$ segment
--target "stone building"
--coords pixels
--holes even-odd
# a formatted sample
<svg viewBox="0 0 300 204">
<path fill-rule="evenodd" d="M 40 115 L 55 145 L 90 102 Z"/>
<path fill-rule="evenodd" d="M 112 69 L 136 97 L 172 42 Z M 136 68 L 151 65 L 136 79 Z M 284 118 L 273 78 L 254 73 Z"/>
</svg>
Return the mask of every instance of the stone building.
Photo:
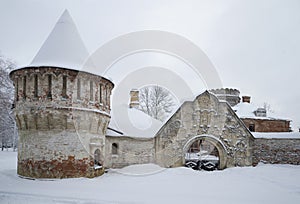
<svg viewBox="0 0 300 204">
<path fill-rule="evenodd" d="M 242 120 L 248 129 L 253 132 L 289 132 L 291 131 L 290 124 L 290 120 L 288 119 L 282 118 L 273 113 L 269 112 L 264 108 L 258 108 L 251 104 L 250 97 L 251 96 L 243 96 L 242 99 L 242 103 L 240 103 L 233 107 L 237 114 Z"/>
<path fill-rule="evenodd" d="M 218 97 L 218 99 L 223 101 L 227 101 L 239 117 L 244 123 L 248 129 L 252 132 L 289 132 L 291 128 L 290 127 L 290 120 L 288 119 L 282 118 L 278 116 L 273 113 L 269 112 L 263 107 L 257 107 L 251 104 L 251 96 L 242 96 L 242 101 L 240 102 L 241 98 L 240 97 L 240 92 L 236 89 L 223 88 L 219 89 L 214 89 L 209 91 L 213 93 Z"/>
<path fill-rule="evenodd" d="M 62 16 L 32 62 L 29 66 L 17 69 L 11 72 L 10 75 L 15 87 L 15 107 L 16 119 L 19 130 L 18 165 L 18 174 L 26 177 L 50 178 L 81 177 L 79 176 L 92 177 L 102 174 L 104 170 L 103 167 L 105 147 L 104 149 L 106 131 L 110 118 L 110 96 L 114 84 L 109 80 L 100 76 L 78 70 L 83 63 L 88 54 L 81 40 L 77 30 L 67 11 Z"/>
<path fill-rule="evenodd" d="M 255 142 L 255 138 L 230 105 L 236 105 L 239 101 L 239 91 L 227 89 L 210 92 L 206 91 L 199 95 L 193 100 L 184 102 L 164 124 L 136 109 L 138 105 L 138 93 L 136 89 L 131 92 L 130 105 L 125 107 L 129 114 L 134 115 L 133 119 L 137 122 L 150 121 L 152 130 L 148 132 L 142 131 L 137 135 L 129 129 L 119 129 L 115 126 L 110 114 L 111 109 L 110 98 L 114 84 L 109 80 L 101 76 L 82 71 L 80 69 L 89 55 L 69 14 L 65 11 L 30 65 L 12 71 L 10 75 L 15 87 L 15 109 L 16 119 L 19 130 L 18 165 L 18 174 L 25 177 L 44 178 L 93 177 L 103 174 L 106 168 L 119 168 L 129 165 L 135 164 L 154 163 L 164 167 L 175 167 L 184 165 L 195 156 L 201 156 L 205 154 L 207 160 L 214 160 L 217 169 L 238 166 L 248 166 L 260 161 L 261 156 L 268 157 L 259 153 L 259 149 L 266 143 L 262 142 Z M 289 146 L 290 152 L 299 154 L 297 149 Z M 118 114 L 113 117 L 122 117 Z M 299 140 L 293 143 L 298 144 Z M 270 159 L 270 163 L 274 160 Z"/>
</svg>

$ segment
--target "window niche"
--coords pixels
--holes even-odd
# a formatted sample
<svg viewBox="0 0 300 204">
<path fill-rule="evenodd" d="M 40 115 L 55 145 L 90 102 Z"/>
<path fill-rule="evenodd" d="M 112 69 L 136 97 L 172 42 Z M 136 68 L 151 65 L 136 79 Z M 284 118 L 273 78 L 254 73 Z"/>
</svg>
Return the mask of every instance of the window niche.
<svg viewBox="0 0 300 204">
<path fill-rule="evenodd" d="M 77 80 L 77 100 L 81 100 L 81 81 L 79 77 Z"/>
<path fill-rule="evenodd" d="M 93 90 L 93 81 L 90 81 L 90 101 L 93 101 L 94 99 L 93 93 L 94 95 Z"/>
<path fill-rule="evenodd" d="M 65 99 L 67 98 L 67 76 L 64 75 L 62 78 L 62 98 Z"/>
<path fill-rule="evenodd" d="M 50 73 L 48 76 L 48 87 L 47 94 L 47 98 L 51 100 L 52 98 L 52 76 Z"/>
<path fill-rule="evenodd" d="M 102 168 L 101 157 L 101 153 L 99 149 L 96 149 L 94 153 L 94 169 L 97 169 Z"/>
<path fill-rule="evenodd" d="M 34 76 L 34 98 L 37 99 L 38 97 L 38 76 L 36 73 Z"/>
<path fill-rule="evenodd" d="M 252 132 L 255 132 L 255 125 L 254 124 L 250 124 L 249 126 L 249 130 Z"/>
<path fill-rule="evenodd" d="M 25 75 L 23 78 L 23 99 L 26 99 L 26 96 L 27 92 L 26 94 L 27 84 L 27 78 Z"/>
<path fill-rule="evenodd" d="M 113 143 L 112 146 L 112 155 L 118 155 L 118 144 L 117 143 Z"/>
</svg>

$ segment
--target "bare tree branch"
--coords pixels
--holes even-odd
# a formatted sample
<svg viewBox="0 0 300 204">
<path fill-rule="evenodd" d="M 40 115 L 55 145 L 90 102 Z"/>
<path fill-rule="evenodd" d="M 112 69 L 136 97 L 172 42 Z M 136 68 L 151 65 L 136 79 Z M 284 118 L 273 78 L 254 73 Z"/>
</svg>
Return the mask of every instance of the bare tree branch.
<svg viewBox="0 0 300 204">
<path fill-rule="evenodd" d="M 156 119 L 163 121 L 170 114 L 173 109 L 175 105 L 175 100 L 174 98 L 169 91 L 159 86 L 149 86 L 141 89 L 140 90 L 139 96 L 140 100 L 140 110 L 151 116 Z"/>
</svg>

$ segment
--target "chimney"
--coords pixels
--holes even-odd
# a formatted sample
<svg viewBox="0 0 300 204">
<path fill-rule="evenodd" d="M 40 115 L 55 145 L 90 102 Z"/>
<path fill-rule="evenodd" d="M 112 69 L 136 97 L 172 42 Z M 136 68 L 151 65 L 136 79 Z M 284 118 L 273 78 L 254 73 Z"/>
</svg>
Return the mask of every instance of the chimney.
<svg viewBox="0 0 300 204">
<path fill-rule="evenodd" d="M 250 103 L 250 101 L 251 97 L 249 96 L 242 96 L 242 102 L 245 103 Z"/>
<path fill-rule="evenodd" d="M 129 108 L 138 108 L 139 106 L 139 90 L 135 89 L 132 89 L 130 92 L 130 101 Z"/>
</svg>

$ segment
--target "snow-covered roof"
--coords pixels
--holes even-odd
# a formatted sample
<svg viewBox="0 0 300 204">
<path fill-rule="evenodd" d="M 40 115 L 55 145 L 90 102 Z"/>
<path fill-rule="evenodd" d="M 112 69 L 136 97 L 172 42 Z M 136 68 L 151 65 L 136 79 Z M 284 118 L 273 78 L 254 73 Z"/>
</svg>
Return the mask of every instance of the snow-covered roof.
<svg viewBox="0 0 300 204">
<path fill-rule="evenodd" d="M 259 138 L 274 139 L 300 139 L 300 132 L 252 132 L 252 134 L 255 138 Z"/>
<path fill-rule="evenodd" d="M 53 29 L 40 49 L 29 66 L 35 67 L 42 66 L 50 66 L 57 67 L 70 68 L 80 70 L 89 56 L 89 54 L 80 36 L 75 24 L 67 10 L 65 10 L 55 25 Z M 93 66 L 92 64 L 88 66 Z"/>
<path fill-rule="evenodd" d="M 279 116 L 272 112 L 267 112 L 267 116 L 265 117 L 260 116 L 256 116 L 254 112 L 259 108 L 250 103 L 244 102 L 242 102 L 233 107 L 231 108 L 235 111 L 239 118 L 245 118 L 256 119 L 273 120 L 288 120 L 290 119 L 283 118 Z"/>
<path fill-rule="evenodd" d="M 117 115 L 113 114 L 109 124 L 109 128 L 116 130 L 123 133 L 123 137 L 124 136 L 143 138 L 149 138 L 154 137 L 157 132 L 161 127 L 163 124 L 162 122 L 153 118 L 140 110 L 139 110 L 135 108 L 129 108 L 129 107 L 124 105 L 124 106 L 120 107 L 124 110 L 127 111 L 128 115 L 128 121 L 123 118 L 121 115 Z M 107 130 L 107 135 L 112 136 L 122 136 L 122 134 L 120 134 L 112 130 Z M 122 117 L 122 118 L 117 119 L 116 117 Z"/>
</svg>

